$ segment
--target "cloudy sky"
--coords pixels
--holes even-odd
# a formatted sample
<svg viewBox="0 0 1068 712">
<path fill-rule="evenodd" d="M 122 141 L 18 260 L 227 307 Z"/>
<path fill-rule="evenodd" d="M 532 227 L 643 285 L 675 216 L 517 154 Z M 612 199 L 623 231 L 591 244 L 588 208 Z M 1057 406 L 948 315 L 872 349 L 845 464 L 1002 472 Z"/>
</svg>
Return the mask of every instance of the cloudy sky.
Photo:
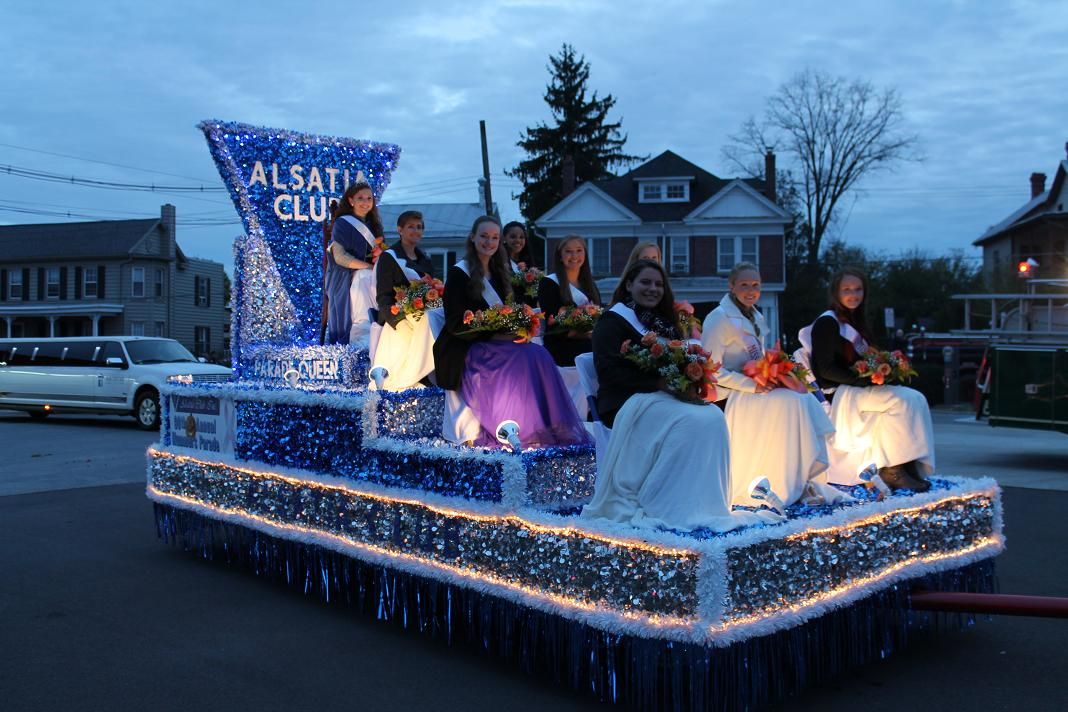
<svg viewBox="0 0 1068 712">
<path fill-rule="evenodd" d="M 401 144 L 402 160 L 384 200 L 388 202 L 475 202 L 481 165 L 478 120 L 487 120 L 495 194 L 506 220 L 519 217 L 510 195 L 519 185 L 502 173 L 523 157 L 515 144 L 523 128 L 550 117 L 542 98 L 548 57 L 568 41 L 592 64 L 591 88 L 615 96 L 631 153 L 655 155 L 668 148 L 723 178 L 737 175 L 720 153 L 726 138 L 796 71 L 810 67 L 900 90 L 908 129 L 919 135 L 924 160 L 869 178 L 847 202 L 837 231 L 847 241 L 892 254 L 917 246 L 935 254 L 969 246 L 973 239 L 1029 199 L 1028 176 L 1036 170 L 1052 176 L 1068 142 L 1068 4 L 1057 1 L 800 2 L 573 0 L 468 0 L 464 3 L 430 2 L 152 2 L 11 0 L 0 11 L 0 209 L 0 223 L 61 222 L 68 211 L 76 219 L 152 217 L 164 201 L 177 204 L 180 243 L 188 254 L 230 263 L 230 243 L 241 227 L 225 194 L 191 195 L 107 190 L 20 178 L 5 172 L 6 165 L 81 178 L 143 184 L 221 187 L 197 122 L 210 118 Z"/>
</svg>

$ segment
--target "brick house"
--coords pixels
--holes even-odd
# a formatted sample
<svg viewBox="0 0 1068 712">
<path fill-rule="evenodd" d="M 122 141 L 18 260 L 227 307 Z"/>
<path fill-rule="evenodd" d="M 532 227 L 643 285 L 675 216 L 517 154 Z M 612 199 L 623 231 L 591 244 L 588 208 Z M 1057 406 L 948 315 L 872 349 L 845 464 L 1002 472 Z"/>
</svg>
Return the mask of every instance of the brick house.
<svg viewBox="0 0 1068 712">
<path fill-rule="evenodd" d="M 1039 264 L 1032 273 L 1035 279 L 1068 279 L 1068 189 L 1068 160 L 1061 160 L 1050 188 L 1045 188 L 1047 176 L 1042 173 L 1033 173 L 1030 178 L 1030 200 L 1000 222 L 992 226 L 980 237 L 972 243 L 983 249 L 983 276 L 989 288 L 1002 292 L 1006 287 L 1011 291 L 1017 291 L 1015 274 L 1018 263 L 1030 258 Z"/>
<path fill-rule="evenodd" d="M 785 287 L 785 228 L 791 217 L 775 203 L 775 184 L 756 179 L 722 179 L 668 150 L 617 178 L 581 184 L 535 222 L 546 238 L 546 265 L 559 239 L 575 233 L 588 242 L 590 263 L 605 300 L 614 289 L 632 248 L 640 241 L 654 241 L 660 246 L 676 298 L 691 301 L 702 315 L 712 308 L 727 291 L 726 273 L 739 261 L 755 262 L 760 268 L 763 284 L 760 307 L 767 318 L 771 334 L 780 332 L 779 298 Z M 775 175 L 774 154 L 766 156 L 769 177 Z"/>
<path fill-rule="evenodd" d="M 175 206 L 163 205 L 158 219 L 11 225 L 0 226 L 0 337 L 21 337 L 119 335 L 174 337 L 197 356 L 222 356 L 228 348 L 229 319 L 224 298 L 224 268 L 219 262 L 186 257 L 176 241 Z"/>
</svg>

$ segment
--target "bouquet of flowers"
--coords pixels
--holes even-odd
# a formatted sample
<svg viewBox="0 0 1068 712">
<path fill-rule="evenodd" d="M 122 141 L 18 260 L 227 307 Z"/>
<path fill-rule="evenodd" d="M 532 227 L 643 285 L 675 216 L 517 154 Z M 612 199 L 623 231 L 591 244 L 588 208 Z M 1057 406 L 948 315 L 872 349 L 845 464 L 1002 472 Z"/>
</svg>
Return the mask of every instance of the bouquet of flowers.
<svg viewBox="0 0 1068 712">
<path fill-rule="evenodd" d="M 782 351 L 780 343 L 776 342 L 775 347 L 767 350 L 761 359 L 748 361 L 743 367 L 743 373 L 754 380 L 761 387 L 784 387 L 799 393 L 809 393 L 809 373 L 807 369 L 793 360 Z"/>
<path fill-rule="evenodd" d="M 869 377 L 873 384 L 878 385 L 894 383 L 906 383 L 919 374 L 912 367 L 907 357 L 899 350 L 889 352 L 876 349 L 868 349 L 852 367 L 853 371 L 862 377 Z"/>
<path fill-rule="evenodd" d="M 442 307 L 443 302 L 444 284 L 439 280 L 427 275 L 418 280 L 411 280 L 408 287 L 394 287 L 396 302 L 389 308 L 392 314 L 397 315 L 403 312 L 405 316 L 417 321 L 422 317 L 426 310 Z"/>
<path fill-rule="evenodd" d="M 540 333 L 542 314 L 527 305 L 518 305 L 511 303 L 497 305 L 485 310 L 472 311 L 468 310 L 464 313 L 463 322 L 469 332 L 512 333 L 517 334 L 516 344 L 528 341 Z"/>
<path fill-rule="evenodd" d="M 368 260 L 372 265 L 376 264 L 377 260 L 386 249 L 385 237 L 377 236 L 375 238 L 374 244 L 368 256 Z"/>
<path fill-rule="evenodd" d="M 537 297 L 539 283 L 544 276 L 544 272 L 533 266 L 528 268 L 524 262 L 518 263 L 519 271 L 513 273 L 511 279 L 513 291 L 517 298 L 521 295 L 529 299 L 533 299 Z"/>
<path fill-rule="evenodd" d="M 683 400 L 710 402 L 717 400 L 715 374 L 721 365 L 712 361 L 709 353 L 699 345 L 678 340 L 667 340 L 659 337 L 653 332 L 647 332 L 637 344 L 628 339 L 621 345 L 621 354 L 628 360 L 636 364 L 644 371 L 658 374 L 665 379 L 668 390 L 677 397 Z"/>
<path fill-rule="evenodd" d="M 562 306 L 555 315 L 549 315 L 547 319 L 548 331 L 555 333 L 577 332 L 585 334 L 591 332 L 603 312 L 601 307 L 592 303 L 581 306 L 574 305 L 568 306 Z"/>
<path fill-rule="evenodd" d="M 687 301 L 674 302 L 674 309 L 680 329 L 686 338 L 695 339 L 700 339 L 702 331 L 701 323 L 694 315 L 694 307 Z"/>
</svg>

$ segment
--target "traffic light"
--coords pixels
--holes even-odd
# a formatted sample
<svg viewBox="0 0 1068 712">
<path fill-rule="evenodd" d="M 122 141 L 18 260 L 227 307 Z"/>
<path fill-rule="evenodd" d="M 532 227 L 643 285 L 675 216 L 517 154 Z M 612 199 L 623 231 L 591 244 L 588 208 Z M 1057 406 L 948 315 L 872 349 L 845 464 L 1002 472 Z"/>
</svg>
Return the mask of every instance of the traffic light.
<svg viewBox="0 0 1068 712">
<path fill-rule="evenodd" d="M 1027 259 L 1019 262 L 1017 268 L 1018 277 L 1025 279 L 1031 279 L 1034 275 L 1034 269 L 1040 265 L 1032 258 L 1027 258 Z"/>
</svg>

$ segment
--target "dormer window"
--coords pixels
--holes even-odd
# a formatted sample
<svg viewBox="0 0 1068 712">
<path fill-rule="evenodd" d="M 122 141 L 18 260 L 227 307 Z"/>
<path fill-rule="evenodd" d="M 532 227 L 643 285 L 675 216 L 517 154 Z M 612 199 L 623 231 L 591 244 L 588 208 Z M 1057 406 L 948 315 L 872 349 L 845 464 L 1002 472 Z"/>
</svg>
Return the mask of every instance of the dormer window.
<svg viewBox="0 0 1068 712">
<path fill-rule="evenodd" d="M 689 202 L 689 178 L 679 178 L 677 179 L 664 179 L 640 180 L 639 203 Z"/>
</svg>

